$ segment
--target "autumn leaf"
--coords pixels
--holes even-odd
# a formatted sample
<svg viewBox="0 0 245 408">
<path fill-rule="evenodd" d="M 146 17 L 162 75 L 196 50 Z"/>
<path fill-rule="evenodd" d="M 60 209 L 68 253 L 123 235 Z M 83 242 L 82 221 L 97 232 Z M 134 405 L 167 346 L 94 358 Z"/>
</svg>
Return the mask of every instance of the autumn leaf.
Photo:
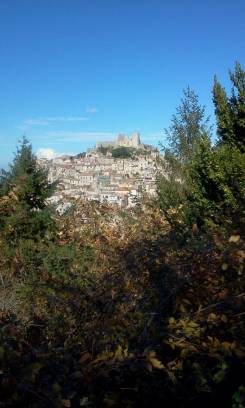
<svg viewBox="0 0 245 408">
<path fill-rule="evenodd" d="M 61 402 L 62 402 L 62 406 L 66 408 L 70 408 L 71 406 L 71 401 L 68 399 L 62 399 Z"/>
<path fill-rule="evenodd" d="M 234 235 L 230 236 L 230 237 L 228 241 L 230 243 L 237 243 L 240 239 L 240 235 Z"/>
<path fill-rule="evenodd" d="M 163 369 L 164 367 L 163 363 L 156 357 L 156 353 L 153 351 L 149 351 L 146 356 L 147 357 L 148 367 L 148 368 L 151 372 L 152 368 L 152 367 L 158 369 Z"/>
</svg>

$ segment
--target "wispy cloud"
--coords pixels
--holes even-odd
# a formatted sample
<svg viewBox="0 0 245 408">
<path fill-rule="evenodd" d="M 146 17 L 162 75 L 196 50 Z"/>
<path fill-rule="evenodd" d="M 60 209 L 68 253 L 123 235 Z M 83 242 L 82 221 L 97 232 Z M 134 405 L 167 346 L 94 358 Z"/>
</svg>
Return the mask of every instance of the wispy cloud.
<svg viewBox="0 0 245 408">
<path fill-rule="evenodd" d="M 33 118 L 31 119 L 27 119 L 23 121 L 21 126 L 45 126 L 49 124 L 49 121 L 47 119 L 43 118 Z"/>
<path fill-rule="evenodd" d="M 67 142 L 71 141 L 74 142 L 94 142 L 104 140 L 111 140 L 116 137 L 117 132 L 86 132 L 64 131 L 48 131 L 50 132 L 45 132 L 44 136 L 50 140 L 62 142 Z"/>
<path fill-rule="evenodd" d="M 94 114 L 98 112 L 98 109 L 95 107 L 87 107 L 86 111 L 87 113 Z"/>
<path fill-rule="evenodd" d="M 89 120 L 89 118 L 85 116 L 58 116 L 54 117 L 48 117 L 43 119 L 46 120 L 49 122 L 69 122 L 80 121 L 84 121 Z"/>
<path fill-rule="evenodd" d="M 51 145 L 63 144 L 65 145 L 69 143 L 78 143 L 94 144 L 99 141 L 109 141 L 114 139 L 119 132 L 109 132 L 103 131 L 99 132 L 95 132 L 87 131 L 89 132 L 69 131 L 46 131 L 39 133 L 39 132 L 32 135 L 31 139 L 33 143 L 43 144 L 45 147 Z"/>
<path fill-rule="evenodd" d="M 18 128 L 22 130 L 26 130 L 31 127 L 34 126 L 47 126 L 54 123 L 67 122 L 78 122 L 85 121 L 89 120 L 89 117 L 85 116 L 50 116 L 48 117 L 29 118 L 24 120 L 23 120 L 19 126 L 17 126 Z"/>
<path fill-rule="evenodd" d="M 57 157 L 59 157 L 65 155 L 65 154 L 74 155 L 74 153 L 62 153 L 58 152 L 51 148 L 41 148 L 37 151 L 36 155 L 38 158 L 53 159 Z"/>
<path fill-rule="evenodd" d="M 36 154 L 38 158 L 54 159 L 54 158 L 59 156 L 59 155 L 54 149 L 50 148 L 40 148 L 37 152 Z"/>
</svg>

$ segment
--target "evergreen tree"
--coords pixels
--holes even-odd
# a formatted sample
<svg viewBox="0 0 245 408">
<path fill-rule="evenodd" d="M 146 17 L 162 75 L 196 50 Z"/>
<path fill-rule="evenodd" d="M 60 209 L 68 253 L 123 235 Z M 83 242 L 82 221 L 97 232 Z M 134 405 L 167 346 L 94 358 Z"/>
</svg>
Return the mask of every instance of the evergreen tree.
<svg viewBox="0 0 245 408">
<path fill-rule="evenodd" d="M 244 205 L 245 197 L 245 85 L 245 73 L 238 62 L 235 67 L 234 73 L 230 73 L 230 78 L 233 84 L 231 92 L 231 97 L 228 97 L 224 88 L 223 89 L 215 77 L 213 97 L 217 122 L 217 132 L 219 137 L 219 141 L 216 146 L 211 146 L 210 140 L 202 140 L 199 142 L 189 167 L 188 174 L 188 183 L 189 187 L 186 206 L 189 220 L 201 224 L 205 224 L 227 228 L 235 225 L 241 227 L 245 221 L 245 209 Z"/>
<path fill-rule="evenodd" d="M 217 133 L 220 139 L 220 144 L 228 144 L 237 147 L 241 152 L 245 152 L 245 71 L 240 67 L 242 66 L 237 61 L 234 72 L 230 72 L 230 79 L 232 83 L 231 96 L 228 97 L 225 90 L 218 81 L 215 76 L 213 91 L 213 99 L 215 107 L 215 111 L 217 122 Z"/>
<path fill-rule="evenodd" d="M 9 238 L 14 241 L 19 238 L 31 238 L 36 239 L 43 238 L 47 231 L 53 228 L 54 221 L 51 215 L 51 206 L 47 205 L 47 200 L 53 193 L 55 186 L 48 181 L 47 172 L 38 165 L 36 157 L 32 151 L 32 146 L 24 136 L 17 150 L 13 163 L 10 167 L 9 173 L 4 176 L 2 183 L 2 191 L 6 195 L 1 199 L 12 203 L 9 206 L 9 213 L 0 214 L 2 227 L 5 225 Z"/>
<path fill-rule="evenodd" d="M 203 134 L 208 133 L 210 130 L 208 126 L 208 118 L 205 118 L 205 107 L 200 105 L 198 95 L 189 87 L 183 91 L 184 96 L 181 100 L 181 104 L 177 107 L 176 112 L 172 117 L 170 128 L 165 130 L 169 145 L 168 154 L 171 153 L 179 162 L 184 164 L 188 162 L 192 156 L 196 144 Z"/>
<path fill-rule="evenodd" d="M 185 202 L 188 188 L 187 179 L 186 177 L 189 164 L 193 156 L 197 143 L 201 140 L 204 135 L 209 135 L 211 130 L 208 124 L 209 119 L 205 117 L 205 108 L 200 105 L 198 97 L 189 87 L 183 91 L 184 95 L 181 100 L 181 104 L 177 107 L 176 112 L 172 117 L 171 124 L 168 130 L 164 130 L 167 136 L 169 146 L 164 149 L 164 158 L 157 178 L 158 202 L 167 219 L 172 223 L 179 215 L 178 207 L 180 209 Z M 170 211 L 174 208 L 174 216 Z"/>
<path fill-rule="evenodd" d="M 235 225 L 241 227 L 245 220 L 245 209 L 244 205 L 245 199 L 245 166 L 244 155 L 235 147 L 226 144 L 221 146 L 212 146 L 208 139 L 203 139 L 198 145 L 189 168 L 188 177 L 188 183 L 189 187 L 187 195 L 187 199 L 185 213 L 187 223 L 210 226 L 213 227 L 220 226 L 224 229 L 234 228 Z"/>
</svg>

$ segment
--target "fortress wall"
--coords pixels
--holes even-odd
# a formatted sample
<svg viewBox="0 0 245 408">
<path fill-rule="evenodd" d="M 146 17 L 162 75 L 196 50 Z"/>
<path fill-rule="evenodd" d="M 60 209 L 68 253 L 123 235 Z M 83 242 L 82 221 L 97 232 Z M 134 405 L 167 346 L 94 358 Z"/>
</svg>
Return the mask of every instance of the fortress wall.
<svg viewBox="0 0 245 408">
<path fill-rule="evenodd" d="M 132 138 L 127 138 L 125 135 L 121 134 L 118 135 L 116 139 L 116 140 L 109 142 L 110 141 L 106 141 L 98 142 L 96 145 L 97 150 L 100 147 L 107 147 L 111 146 L 116 147 L 131 147 L 138 148 L 141 146 L 142 146 L 139 133 L 135 133 L 130 137 Z"/>
</svg>

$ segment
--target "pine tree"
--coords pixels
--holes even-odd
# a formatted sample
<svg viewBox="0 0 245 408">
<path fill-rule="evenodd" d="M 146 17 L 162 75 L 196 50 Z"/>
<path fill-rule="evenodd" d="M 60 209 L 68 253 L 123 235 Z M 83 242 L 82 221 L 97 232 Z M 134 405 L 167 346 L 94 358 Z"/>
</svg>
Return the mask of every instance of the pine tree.
<svg viewBox="0 0 245 408">
<path fill-rule="evenodd" d="M 245 166 L 244 155 L 235 147 L 225 144 L 221 146 L 212 146 L 209 140 L 203 139 L 198 145 L 189 168 L 188 177 L 188 182 L 189 188 L 187 196 L 186 209 L 186 215 L 189 223 L 215 227 L 220 226 L 224 229 L 232 228 L 236 225 L 243 226 L 245 219 L 245 209 L 244 205 L 245 199 Z"/>
<path fill-rule="evenodd" d="M 9 185 L 10 188 L 15 190 L 19 200 L 23 204 L 27 205 L 30 209 L 41 210 L 45 208 L 47 204 L 46 200 L 51 196 L 54 190 L 54 185 L 48 182 L 48 172 L 38 166 L 36 156 L 33 154 L 31 145 L 24 136 L 20 145 L 17 149 L 13 164 L 10 166 Z"/>
<path fill-rule="evenodd" d="M 241 152 L 245 152 L 245 71 L 240 67 L 242 66 L 237 61 L 234 72 L 230 72 L 230 79 L 232 83 L 231 96 L 228 97 L 225 89 L 221 85 L 215 76 L 213 90 L 213 98 L 217 123 L 217 132 L 221 144 L 228 144 L 238 148 Z"/>
<path fill-rule="evenodd" d="M 165 130 L 168 141 L 168 147 L 163 149 L 165 154 L 161 169 L 157 178 L 158 202 L 168 221 L 172 223 L 178 218 L 179 214 L 178 208 L 182 208 L 186 198 L 187 191 L 189 187 L 186 181 L 186 175 L 189 164 L 192 158 L 197 144 L 203 137 L 209 135 L 211 130 L 208 124 L 209 119 L 205 117 L 205 108 L 200 105 L 198 97 L 189 87 L 183 91 L 184 95 L 179 106 L 176 110 L 176 112 L 172 117 L 170 128 Z M 173 208 L 175 216 L 172 215 Z"/>
<path fill-rule="evenodd" d="M 51 214 L 52 210 L 50 205 L 48 205 L 47 200 L 53 193 L 55 186 L 48 181 L 47 172 L 38 166 L 36 157 L 32 151 L 32 146 L 24 136 L 17 150 L 13 163 L 10 167 L 9 173 L 5 174 L 2 184 L 2 190 L 6 195 L 1 199 L 12 203 L 9 207 L 9 213 L 0 214 L 2 228 L 5 224 L 5 228 L 8 232 L 7 235 L 13 242 L 20 238 L 25 238 L 36 239 L 43 238 L 48 231 L 53 228 L 54 222 Z"/>
<path fill-rule="evenodd" d="M 200 105 L 198 95 L 189 87 L 183 91 L 184 96 L 181 100 L 181 104 L 177 107 L 176 112 L 172 117 L 170 128 L 165 130 L 169 145 L 168 153 L 170 152 L 180 163 L 187 163 L 192 156 L 195 148 L 195 145 L 202 136 L 204 134 L 210 131 L 208 124 L 209 119 L 205 117 L 205 107 Z"/>
<path fill-rule="evenodd" d="M 213 93 L 213 98 L 217 122 L 217 132 L 219 139 L 218 143 L 213 147 L 209 140 L 204 140 L 199 143 L 189 167 L 188 178 L 188 184 L 190 187 L 188 191 L 186 208 L 189 215 L 189 219 L 200 224 L 212 225 L 216 227 L 221 226 L 225 228 L 244 225 L 245 219 L 245 209 L 244 205 L 245 197 L 245 85 L 245 73 L 242 69 L 238 62 L 235 67 L 234 73 L 230 72 L 230 78 L 233 84 L 230 97 L 228 97 L 225 90 L 215 78 Z"/>
</svg>

